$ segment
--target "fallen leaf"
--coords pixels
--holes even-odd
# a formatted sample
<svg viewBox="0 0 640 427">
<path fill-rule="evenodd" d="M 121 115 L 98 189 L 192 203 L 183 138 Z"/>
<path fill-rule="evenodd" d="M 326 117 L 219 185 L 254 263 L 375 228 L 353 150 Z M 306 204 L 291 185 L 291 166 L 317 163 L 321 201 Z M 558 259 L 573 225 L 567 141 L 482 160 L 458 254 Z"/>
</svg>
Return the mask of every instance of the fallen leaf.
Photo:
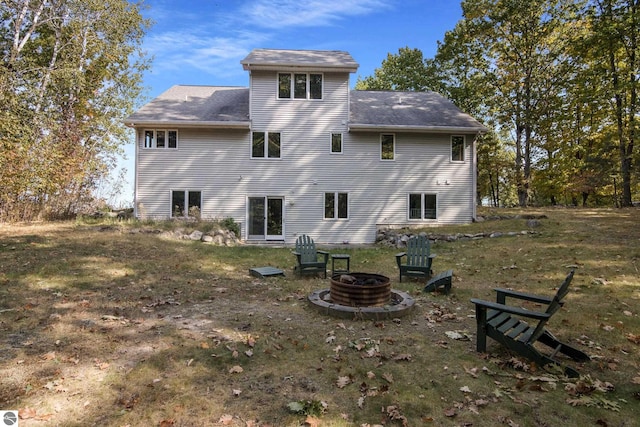
<svg viewBox="0 0 640 427">
<path fill-rule="evenodd" d="M 36 417 L 37 413 L 35 409 L 29 407 L 25 407 L 25 408 L 19 410 L 19 418 L 22 419 L 31 419 Z"/>
<path fill-rule="evenodd" d="M 235 397 L 240 396 L 240 395 L 242 392 L 241 390 L 237 389 L 233 389 L 232 392 Z"/>
<path fill-rule="evenodd" d="M 352 382 L 350 377 L 348 376 L 340 376 L 337 381 L 336 383 L 337 387 L 341 389 L 345 387 L 351 383 Z"/>
<path fill-rule="evenodd" d="M 209 349 L 210 347 L 208 343 L 206 342 L 201 342 L 200 347 L 200 348 L 205 349 Z"/>
<path fill-rule="evenodd" d="M 463 392 L 464 393 L 471 393 L 471 391 L 469 387 L 468 386 L 464 386 L 459 389 L 459 390 Z"/>
<path fill-rule="evenodd" d="M 640 333 L 639 335 L 631 334 L 633 333 L 629 333 L 625 335 L 627 339 L 628 340 L 636 344 L 640 344 Z"/>
<path fill-rule="evenodd" d="M 393 375 L 389 373 L 386 373 L 382 375 L 382 378 L 386 380 L 389 383 L 393 383 L 394 381 Z"/>
<path fill-rule="evenodd" d="M 52 360 L 56 358 L 56 354 L 55 351 L 51 351 L 53 352 L 49 352 L 41 356 L 41 359 L 46 360 Z"/>
<path fill-rule="evenodd" d="M 243 353 L 248 357 L 252 357 L 253 356 L 253 352 L 252 350 L 248 350 Z"/>
<path fill-rule="evenodd" d="M 469 369 L 465 367 L 465 372 L 474 378 L 478 378 L 478 373 L 477 375 L 478 369 L 479 368 L 473 368 Z"/>
<path fill-rule="evenodd" d="M 243 372 L 243 368 L 240 366 L 236 365 L 231 368 L 230 368 L 228 372 L 233 374 L 234 373 L 241 373 Z"/>
<path fill-rule="evenodd" d="M 174 425 L 175 424 L 175 420 L 173 419 L 167 419 L 160 421 L 159 426 L 160 427 L 169 427 Z"/>
<path fill-rule="evenodd" d="M 399 354 L 393 357 L 394 362 L 395 361 L 411 361 L 412 357 L 410 354 Z"/>
<path fill-rule="evenodd" d="M 228 414 L 224 414 L 226 415 L 222 415 L 218 421 L 218 423 L 222 424 L 223 425 L 231 425 L 233 421 L 233 416 Z"/>
<path fill-rule="evenodd" d="M 467 333 L 466 333 L 462 331 L 447 331 L 446 330 L 445 335 L 451 339 L 458 340 L 470 340 L 470 338 Z"/>
<path fill-rule="evenodd" d="M 358 399 L 357 404 L 358 408 L 363 409 L 365 400 L 365 398 L 366 397 L 362 396 Z"/>
</svg>

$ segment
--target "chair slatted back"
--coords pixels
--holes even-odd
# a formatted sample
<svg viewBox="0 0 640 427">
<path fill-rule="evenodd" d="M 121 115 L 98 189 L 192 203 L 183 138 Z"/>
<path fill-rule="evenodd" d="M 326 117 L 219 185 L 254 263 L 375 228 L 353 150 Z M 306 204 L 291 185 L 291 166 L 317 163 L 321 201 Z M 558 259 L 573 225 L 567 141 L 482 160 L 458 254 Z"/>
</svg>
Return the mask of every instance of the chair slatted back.
<svg viewBox="0 0 640 427">
<path fill-rule="evenodd" d="M 317 252 L 314 240 L 307 235 L 300 235 L 296 241 L 296 252 L 300 254 L 301 263 L 313 263 L 317 262 Z"/>
<path fill-rule="evenodd" d="M 416 236 L 412 236 L 407 242 L 406 255 L 407 253 L 407 266 L 429 267 L 430 243 L 429 239 L 423 235 L 418 235 Z"/>
<path fill-rule="evenodd" d="M 546 313 L 552 315 L 560 309 L 564 303 L 563 300 L 568 293 L 570 284 L 574 275 L 575 270 L 572 269 L 566 277 L 561 285 L 558 289 L 553 299 L 546 309 Z M 544 332 L 544 328 L 547 322 L 546 320 L 541 320 L 538 324 L 536 328 L 531 335 L 527 341 L 527 342 L 532 343 L 538 340 L 539 336 Z"/>
</svg>

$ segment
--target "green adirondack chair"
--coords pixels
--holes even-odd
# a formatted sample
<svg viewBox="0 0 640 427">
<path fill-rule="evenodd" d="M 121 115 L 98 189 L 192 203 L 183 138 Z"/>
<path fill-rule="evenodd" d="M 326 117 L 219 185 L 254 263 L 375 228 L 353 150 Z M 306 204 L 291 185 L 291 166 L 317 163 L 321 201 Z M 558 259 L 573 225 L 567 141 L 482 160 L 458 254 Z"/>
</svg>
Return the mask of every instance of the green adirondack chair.
<svg viewBox="0 0 640 427">
<path fill-rule="evenodd" d="M 396 259 L 399 270 L 400 278 L 401 283 L 403 276 L 424 278 L 429 279 L 432 274 L 432 262 L 436 255 L 430 253 L 430 240 L 424 235 L 418 235 L 408 238 L 406 252 L 396 254 Z M 406 255 L 406 263 L 401 263 Z"/>
<path fill-rule="evenodd" d="M 329 253 L 325 251 L 317 250 L 313 239 L 306 235 L 300 235 L 296 241 L 295 250 L 291 252 L 296 255 L 297 263 L 295 270 L 298 274 L 312 274 L 323 273 L 325 278 L 327 277 L 326 270 L 328 261 Z"/>
<path fill-rule="evenodd" d="M 567 295 L 574 272 L 573 269 L 567 276 L 554 297 L 548 297 L 513 291 L 505 289 L 494 289 L 497 293 L 496 303 L 475 299 L 470 300 L 475 304 L 477 327 L 477 352 L 486 352 L 486 337 L 488 336 L 497 341 L 512 351 L 527 358 L 540 367 L 550 364 L 562 365 L 555 357 L 558 352 L 580 362 L 590 361 L 590 357 L 585 353 L 560 341 L 549 332 L 545 327 L 552 315 L 564 304 L 563 299 Z M 547 306 L 545 311 L 533 311 L 505 304 L 507 297 L 533 302 Z M 552 349 L 551 354 L 543 354 L 533 345 L 537 343 L 543 344 Z M 564 366 L 564 371 L 566 376 L 579 378 L 579 374 L 574 368 Z M 522 318 L 530 319 L 531 325 Z"/>
</svg>

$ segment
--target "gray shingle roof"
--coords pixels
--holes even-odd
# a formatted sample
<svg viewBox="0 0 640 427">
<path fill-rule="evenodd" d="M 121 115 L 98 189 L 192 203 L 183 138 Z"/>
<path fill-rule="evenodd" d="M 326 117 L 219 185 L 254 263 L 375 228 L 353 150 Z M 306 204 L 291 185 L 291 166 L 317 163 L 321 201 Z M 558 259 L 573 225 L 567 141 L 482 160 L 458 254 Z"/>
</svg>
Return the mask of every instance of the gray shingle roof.
<svg viewBox="0 0 640 427">
<path fill-rule="evenodd" d="M 471 116 L 463 112 L 448 99 L 434 92 L 405 92 L 383 91 L 351 91 L 350 130 L 375 130 L 379 129 L 417 131 L 467 131 L 471 132 L 486 131 L 485 127 Z"/>
<path fill-rule="evenodd" d="M 262 70 L 281 70 L 284 68 L 311 68 L 315 71 L 336 71 L 355 72 L 359 65 L 348 52 L 338 51 L 298 50 L 272 49 L 253 49 L 241 62 L 245 70 L 259 69 Z"/>
<path fill-rule="evenodd" d="M 481 132 L 487 130 L 478 121 L 463 112 L 447 99 L 434 92 L 355 91 L 350 94 L 350 107 L 349 130 L 356 131 L 470 132 Z M 133 126 L 155 126 L 196 127 L 201 126 L 250 129 L 249 110 L 249 88 L 205 86 L 189 86 L 177 85 L 168 90 L 127 118 L 124 123 Z"/>
<path fill-rule="evenodd" d="M 177 85 L 172 87 L 134 113 L 126 119 L 125 123 L 134 126 L 150 124 L 162 124 L 166 126 L 210 126 L 239 127 L 249 128 L 249 89 L 240 87 L 193 86 Z"/>
</svg>

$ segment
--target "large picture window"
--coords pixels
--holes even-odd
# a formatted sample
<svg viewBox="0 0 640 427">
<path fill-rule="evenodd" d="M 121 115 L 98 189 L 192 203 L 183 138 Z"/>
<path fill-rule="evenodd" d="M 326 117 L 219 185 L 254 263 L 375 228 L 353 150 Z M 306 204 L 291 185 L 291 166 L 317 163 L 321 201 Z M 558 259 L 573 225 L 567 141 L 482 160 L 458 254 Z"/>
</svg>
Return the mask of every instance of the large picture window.
<svg viewBox="0 0 640 427">
<path fill-rule="evenodd" d="M 323 75 L 316 73 L 278 73 L 278 98 L 283 99 L 322 99 L 323 87 Z"/>
<path fill-rule="evenodd" d="M 451 136 L 451 160 L 453 161 L 464 162 L 464 156 L 465 136 Z"/>
<path fill-rule="evenodd" d="M 144 145 L 143 145 L 145 149 L 163 149 L 167 148 L 172 149 L 177 149 L 178 141 L 177 130 L 154 129 L 152 130 L 148 129 L 144 131 Z"/>
<path fill-rule="evenodd" d="M 348 219 L 348 193 L 343 193 L 337 192 L 335 193 L 325 193 L 325 202 L 324 219 Z"/>
<path fill-rule="evenodd" d="M 252 132 L 252 150 L 251 154 L 252 158 L 281 158 L 281 134 L 278 132 Z"/>
<path fill-rule="evenodd" d="M 171 217 L 189 217 L 200 218 L 202 204 L 201 195 L 202 197 L 201 191 L 183 190 L 172 190 L 171 195 Z"/>
<path fill-rule="evenodd" d="M 437 198 L 436 194 L 420 193 L 411 193 L 409 196 L 409 207 L 408 218 L 414 220 L 420 220 L 437 219 Z"/>
<path fill-rule="evenodd" d="M 381 160 L 394 160 L 395 156 L 395 134 L 381 134 L 380 138 L 381 148 Z"/>
</svg>

